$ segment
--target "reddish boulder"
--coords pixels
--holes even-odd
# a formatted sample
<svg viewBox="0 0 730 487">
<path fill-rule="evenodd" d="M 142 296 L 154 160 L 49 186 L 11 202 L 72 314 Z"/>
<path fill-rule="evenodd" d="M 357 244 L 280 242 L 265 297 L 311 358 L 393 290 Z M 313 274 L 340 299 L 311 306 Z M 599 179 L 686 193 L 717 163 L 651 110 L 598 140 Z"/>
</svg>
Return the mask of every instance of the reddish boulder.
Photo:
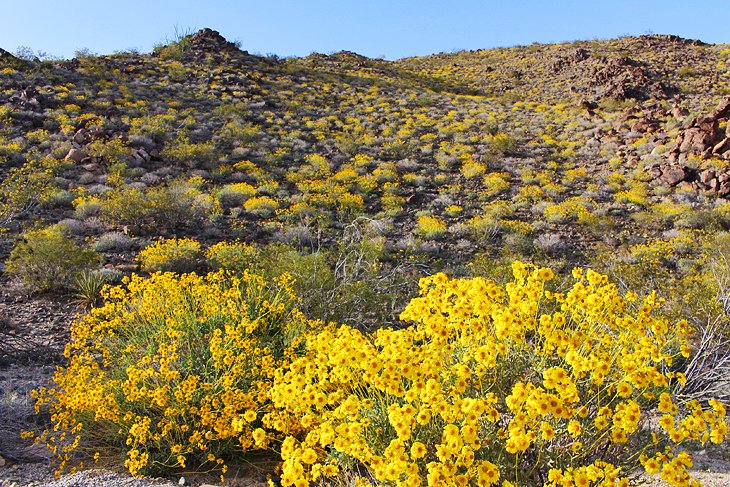
<svg viewBox="0 0 730 487">
<path fill-rule="evenodd" d="M 709 185 L 712 180 L 715 179 L 715 173 L 713 170 L 707 169 L 709 170 L 702 171 L 699 176 L 699 179 L 701 183 L 705 185 Z"/>
<path fill-rule="evenodd" d="M 73 139 L 73 141 L 80 145 L 84 145 L 91 141 L 91 137 L 89 133 L 86 129 L 80 129 L 74 134 Z"/>
<path fill-rule="evenodd" d="M 666 184 L 670 186 L 675 186 L 686 179 L 687 175 L 686 169 L 681 166 L 673 166 L 662 172 L 661 180 Z"/>
<path fill-rule="evenodd" d="M 660 129 L 660 124 L 657 120 L 650 118 L 646 117 L 636 120 L 631 126 L 631 131 L 640 133 L 655 132 Z"/>
</svg>

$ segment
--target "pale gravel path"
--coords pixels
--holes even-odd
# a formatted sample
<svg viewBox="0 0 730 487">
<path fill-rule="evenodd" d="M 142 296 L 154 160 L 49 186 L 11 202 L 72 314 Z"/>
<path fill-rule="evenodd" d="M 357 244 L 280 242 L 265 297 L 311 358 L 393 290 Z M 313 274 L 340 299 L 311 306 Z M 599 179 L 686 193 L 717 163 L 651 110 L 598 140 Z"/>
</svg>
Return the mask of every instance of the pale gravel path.
<svg viewBox="0 0 730 487">
<path fill-rule="evenodd" d="M 127 475 L 104 470 L 87 470 L 64 476 L 56 480 L 49 480 L 49 472 L 41 472 L 38 468 L 34 469 L 21 468 L 8 475 L 5 471 L 4 479 L 0 479 L 0 487 L 118 487 L 177 487 L 177 484 L 161 479 L 140 479 Z M 40 470 L 44 470 L 41 465 Z"/>
<path fill-rule="evenodd" d="M 89 470 L 65 476 L 59 479 L 45 485 L 44 487 L 87 487 L 98 486 L 121 487 L 174 487 L 178 485 L 166 480 L 148 479 L 141 479 L 126 475 L 104 470 Z"/>
<path fill-rule="evenodd" d="M 105 470 L 88 470 L 65 476 L 55 481 L 13 481 L 0 479 L 0 487 L 138 487 L 178 487 L 177 483 L 162 479 L 143 479 L 135 478 L 129 475 L 117 473 Z M 694 471 L 694 478 L 701 481 L 705 487 L 730 487 L 730 462 L 720 462 L 711 466 L 712 471 Z M 241 479 L 235 479 L 233 485 L 256 487 L 267 486 L 266 482 Z M 647 479 L 645 483 L 639 484 L 645 487 L 667 487 L 668 484 L 658 479 Z M 210 484 L 205 484 L 204 487 L 214 487 Z"/>
</svg>

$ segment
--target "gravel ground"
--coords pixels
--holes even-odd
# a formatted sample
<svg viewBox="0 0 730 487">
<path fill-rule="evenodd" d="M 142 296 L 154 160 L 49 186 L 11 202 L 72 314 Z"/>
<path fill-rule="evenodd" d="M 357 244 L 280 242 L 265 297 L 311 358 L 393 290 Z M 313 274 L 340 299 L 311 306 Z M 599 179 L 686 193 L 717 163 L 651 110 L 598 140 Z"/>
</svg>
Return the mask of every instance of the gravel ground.
<svg viewBox="0 0 730 487">
<path fill-rule="evenodd" d="M 53 476 L 43 468 L 39 469 L 31 465 L 17 465 L 10 468 L 8 472 L 4 472 L 0 481 L 0 487 L 96 487 L 100 486 L 119 487 L 173 487 L 177 485 L 169 481 L 156 479 L 141 479 L 105 470 L 88 470 L 64 476 L 56 480 L 52 480 Z"/>
</svg>

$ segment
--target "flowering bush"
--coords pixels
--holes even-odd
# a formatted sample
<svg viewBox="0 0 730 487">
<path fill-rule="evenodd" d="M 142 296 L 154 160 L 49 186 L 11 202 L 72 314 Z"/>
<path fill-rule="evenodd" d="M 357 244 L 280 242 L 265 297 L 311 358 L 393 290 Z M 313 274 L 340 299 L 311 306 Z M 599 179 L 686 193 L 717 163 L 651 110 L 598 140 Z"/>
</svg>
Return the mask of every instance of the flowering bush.
<svg viewBox="0 0 730 487">
<path fill-rule="evenodd" d="M 427 215 L 418 217 L 417 222 L 417 226 L 415 230 L 416 233 L 421 236 L 428 239 L 438 238 L 442 236 L 446 233 L 446 223 L 441 218 Z"/>
<path fill-rule="evenodd" d="M 106 303 L 72 325 L 72 339 L 64 351 L 70 365 L 56 372 L 54 388 L 36 391 L 37 407 L 50 407 L 53 427 L 38 436 L 57 454 L 62 470 L 72 451 L 93 440 L 97 447 L 107 445 L 126 452 L 125 465 L 133 475 L 193 465 L 219 466 L 225 474 L 224 458 L 234 457 L 250 449 L 265 447 L 273 435 L 270 425 L 277 424 L 279 429 L 287 429 L 271 410 L 268 393 L 275 369 L 291 356 L 302 332 L 309 324 L 297 310 L 288 275 L 269 281 L 247 272 L 235 277 L 222 271 L 203 277 L 195 275 L 156 274 L 147 280 L 135 275 L 122 286 L 105 291 Z"/>
<path fill-rule="evenodd" d="M 522 485 L 573 486 L 628 485 L 628 477 L 642 467 L 650 474 L 658 473 L 673 486 L 692 485 L 687 469 L 692 464 L 689 454 L 674 450 L 688 440 L 721 443 L 727 436 L 724 405 L 714 400 L 704 409 L 694 401 L 681 406 L 672 398 L 673 385 L 685 381 L 682 373 L 671 371 L 678 358 L 689 355 L 687 322 L 672 323 L 655 314 L 660 302 L 653 293 L 642 300 L 630 292 L 622 296 L 603 274 L 575 269 L 575 285 L 566 293 L 548 292 L 544 285 L 554 277 L 550 270 L 516 262 L 513 266 L 515 280 L 502 288 L 483 278 L 449 280 L 443 273 L 421 280 L 421 296 L 412 300 L 400 317 L 413 327 L 365 334 L 349 327 L 329 328 L 307 339 L 307 353 L 277 373 L 271 396 L 276 406 L 288 412 L 296 426 L 291 433 L 304 429 L 309 433 L 288 436 L 282 445 L 282 485 L 306 485 L 356 462 L 365 465 L 378 481 L 401 485 Z"/>
<path fill-rule="evenodd" d="M 247 200 L 244 204 L 244 209 L 248 212 L 263 217 L 271 216 L 279 206 L 278 202 L 273 198 L 266 196 L 262 196 L 258 197 L 254 197 Z"/>
<path fill-rule="evenodd" d="M 211 267 L 215 270 L 225 269 L 230 271 L 241 272 L 247 269 L 251 270 L 255 268 L 261 259 L 261 249 L 255 246 L 238 241 L 230 242 L 225 241 L 215 244 L 206 250 L 205 255 Z"/>
<path fill-rule="evenodd" d="M 139 253 L 139 259 L 142 270 L 149 272 L 191 272 L 197 267 L 202 256 L 199 242 L 188 238 L 173 238 L 161 240 L 145 248 Z"/>
<path fill-rule="evenodd" d="M 176 180 L 165 186 L 157 186 L 143 190 L 133 187 L 126 187 L 118 191 L 109 191 L 101 200 L 100 217 L 111 225 L 119 226 L 128 225 L 133 232 L 140 233 L 158 232 L 162 228 L 173 230 L 183 228 L 189 228 L 199 225 L 220 214 L 221 209 L 217 201 L 210 195 L 201 191 L 198 187 L 202 182 L 195 178 L 187 180 Z"/>
<path fill-rule="evenodd" d="M 226 208 L 233 208 L 241 205 L 248 199 L 252 197 L 256 194 L 256 188 L 249 184 L 244 182 L 226 184 L 217 192 L 216 196 L 221 207 Z"/>
</svg>

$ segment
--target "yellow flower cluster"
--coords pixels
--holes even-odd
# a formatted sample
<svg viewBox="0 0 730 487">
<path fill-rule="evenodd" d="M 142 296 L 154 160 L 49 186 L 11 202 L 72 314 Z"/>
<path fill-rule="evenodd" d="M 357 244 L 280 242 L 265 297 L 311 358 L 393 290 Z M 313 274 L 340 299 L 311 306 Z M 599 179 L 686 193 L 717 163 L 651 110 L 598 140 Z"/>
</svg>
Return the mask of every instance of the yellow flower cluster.
<svg viewBox="0 0 730 487">
<path fill-rule="evenodd" d="M 172 238 L 161 240 L 143 249 L 138 256 L 142 270 L 149 272 L 164 271 L 189 271 L 195 268 L 196 260 L 202 257 L 200 243 L 195 240 L 188 238 Z"/>
<path fill-rule="evenodd" d="M 688 473 L 692 458 L 678 448 L 687 441 L 721 443 L 728 437 L 725 406 L 716 401 L 678 403 L 671 391 L 686 378 L 672 369 L 678 356 L 689 356 L 687 322 L 673 323 L 657 314 L 662 301 L 653 293 L 642 299 L 633 293 L 622 294 L 606 277 L 591 270 L 573 269 L 574 284 L 563 292 L 550 291 L 553 271 L 518 262 L 512 265 L 514 280 L 503 287 L 486 278 L 452 279 L 441 273 L 421 280 L 419 297 L 413 299 L 400 316 L 413 326 L 365 333 L 351 327 L 308 322 L 298 310 L 288 274 L 269 282 L 245 270 L 235 275 L 220 271 L 206 276 L 155 274 L 146 280 L 135 275 L 121 287 L 106 289 L 105 304 L 74 324 L 66 353 L 70 364 L 55 374 L 55 388 L 36 391 L 37 408 L 49 407 L 54 427 L 37 436 L 57 454 L 61 469 L 85 440 L 121 446 L 126 452 L 125 466 L 132 474 L 204 464 L 226 473 L 226 461 L 253 449 L 274 449 L 282 454 L 281 484 L 302 486 L 338 475 L 354 463 L 364 465 L 378 481 L 398 486 L 444 485 L 577 487 L 627 485 L 628 476 L 639 467 L 677 487 L 696 486 Z"/>
<path fill-rule="evenodd" d="M 543 214 L 546 220 L 550 222 L 561 223 L 571 220 L 578 221 L 582 223 L 586 223 L 595 220 L 595 216 L 591 211 L 596 205 L 592 199 L 579 196 L 569 198 L 562 202 L 550 205 L 544 209 Z"/>
<path fill-rule="evenodd" d="M 288 274 L 272 282 L 247 272 L 234 276 L 221 271 L 203 277 L 196 275 L 155 274 L 148 279 L 135 276 L 123 286 L 106 290 L 106 304 L 72 325 L 72 339 L 65 351 L 70 364 L 55 374 L 55 388 L 36 391 L 36 408 L 49 407 L 54 427 L 40 434 L 38 440 L 47 443 L 59 457 L 61 471 L 64 467 L 70 451 L 78 447 L 81 436 L 104 445 L 121 445 L 127 452 L 125 466 L 134 475 L 154 470 L 208 464 L 225 470 L 224 460 L 254 448 L 264 448 L 272 440 L 274 428 L 287 429 L 277 413 L 271 410 L 268 393 L 276 369 L 290 361 L 300 336 L 310 324 L 297 309 Z"/>
<path fill-rule="evenodd" d="M 417 222 L 416 233 L 428 239 L 437 238 L 443 236 L 446 231 L 446 223 L 441 218 L 427 215 L 418 217 Z"/>
<path fill-rule="evenodd" d="M 244 209 L 250 213 L 262 216 L 270 216 L 279 207 L 279 203 L 274 199 L 268 196 L 261 196 L 248 199 L 244 204 Z"/>
<path fill-rule="evenodd" d="M 589 270 L 574 269 L 575 284 L 565 294 L 545 290 L 553 271 L 517 262 L 513 264 L 514 281 L 502 287 L 484 278 L 450 279 L 442 273 L 421 280 L 421 296 L 412 300 L 400 317 L 415 325 L 404 329 L 381 329 L 368 335 L 346 326 L 330 327 L 307 337 L 306 354 L 294 360 L 287 370 L 278 370 L 270 394 L 275 405 L 289 415 L 292 428 L 282 447 L 282 485 L 302 485 L 337 473 L 344 458 L 365 465 L 379 481 L 399 486 L 442 485 L 543 485 L 556 486 L 627 485 L 628 475 L 641 463 L 649 473 L 658 472 L 673 486 L 691 486 L 685 453 L 672 453 L 672 445 L 688 440 L 723 441 L 727 435 L 723 406 L 715 401 L 706 412 L 696 403 L 680 409 L 671 400 L 672 384 L 685 378 L 670 369 L 678 354 L 687 355 L 687 323 L 671 323 L 655 313 L 661 302 L 653 294 L 640 301 L 632 292 L 624 295 L 602 275 Z M 660 429 L 651 429 L 648 415 L 658 398 L 663 417 Z"/>
</svg>

